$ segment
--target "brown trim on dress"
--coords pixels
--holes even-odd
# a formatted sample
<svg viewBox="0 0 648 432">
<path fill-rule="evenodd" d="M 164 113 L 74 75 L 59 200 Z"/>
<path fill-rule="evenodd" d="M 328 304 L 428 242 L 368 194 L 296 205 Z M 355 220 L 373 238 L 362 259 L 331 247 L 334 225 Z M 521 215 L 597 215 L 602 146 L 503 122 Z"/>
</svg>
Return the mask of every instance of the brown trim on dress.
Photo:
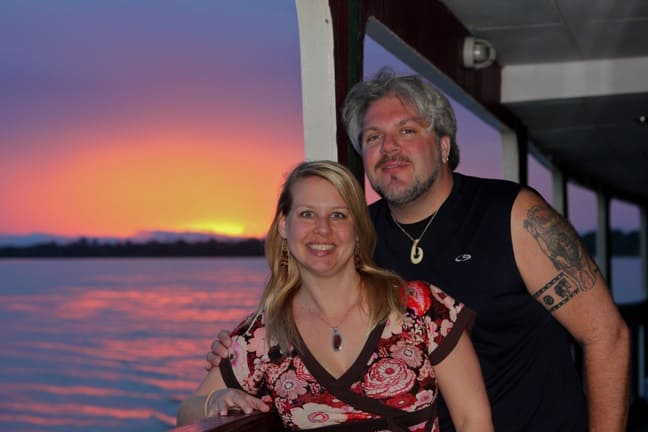
<svg viewBox="0 0 648 432">
<path fill-rule="evenodd" d="M 433 366 L 445 359 L 456 345 L 463 331 L 469 332 L 476 318 L 476 313 L 464 305 L 452 327 L 449 334 L 445 337 L 441 344 L 433 352 L 428 354 L 430 361 Z"/>
</svg>

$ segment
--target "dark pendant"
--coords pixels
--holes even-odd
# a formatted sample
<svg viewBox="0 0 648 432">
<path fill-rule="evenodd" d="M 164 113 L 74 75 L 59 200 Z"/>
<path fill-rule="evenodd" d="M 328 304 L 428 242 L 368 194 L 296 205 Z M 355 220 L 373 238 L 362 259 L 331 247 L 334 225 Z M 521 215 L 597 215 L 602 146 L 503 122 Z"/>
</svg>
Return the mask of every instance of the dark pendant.
<svg viewBox="0 0 648 432">
<path fill-rule="evenodd" d="M 333 327 L 332 340 L 332 347 L 335 352 L 341 351 L 342 347 L 342 337 L 340 333 L 338 331 L 337 327 Z"/>
</svg>

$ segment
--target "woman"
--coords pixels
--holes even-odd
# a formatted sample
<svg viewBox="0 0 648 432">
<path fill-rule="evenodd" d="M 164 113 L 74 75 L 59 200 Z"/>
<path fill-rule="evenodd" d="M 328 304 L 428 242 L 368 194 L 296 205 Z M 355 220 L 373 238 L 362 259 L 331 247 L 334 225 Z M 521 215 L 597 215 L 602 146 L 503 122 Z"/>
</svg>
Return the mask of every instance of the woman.
<svg viewBox="0 0 648 432">
<path fill-rule="evenodd" d="M 268 233 L 265 250 L 271 273 L 257 310 L 233 332 L 230 359 L 210 371 L 191 398 L 183 402 L 178 413 L 178 425 L 187 424 L 209 415 L 226 415 L 229 409 L 268 411 L 273 404 L 287 429 L 300 430 L 345 424 L 347 430 L 437 431 L 435 401 L 440 390 L 448 406 L 457 431 L 493 431 L 490 410 L 477 359 L 466 332 L 475 317 L 473 313 L 437 288 L 421 282 L 405 283 L 394 274 L 375 267 L 371 257 L 375 243 L 375 235 L 361 188 L 351 173 L 340 164 L 328 161 L 301 162 L 289 175 L 282 189 L 273 221 Z"/>
</svg>

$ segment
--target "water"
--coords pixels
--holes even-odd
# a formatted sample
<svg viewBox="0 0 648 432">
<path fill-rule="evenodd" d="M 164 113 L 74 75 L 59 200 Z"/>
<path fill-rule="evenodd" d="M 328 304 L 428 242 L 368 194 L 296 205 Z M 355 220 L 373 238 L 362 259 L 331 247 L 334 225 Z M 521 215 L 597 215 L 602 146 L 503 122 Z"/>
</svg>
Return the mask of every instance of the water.
<svg viewBox="0 0 648 432">
<path fill-rule="evenodd" d="M 228 258 L 192 259 L 119 259 L 17 260 L 0 261 L 0 431 L 165 431 L 175 425 L 175 415 L 180 401 L 190 394 L 204 375 L 204 355 L 218 330 L 232 327 L 254 308 L 267 274 L 263 258 Z"/>
<path fill-rule="evenodd" d="M 0 260 L 0 431 L 31 432 L 74 431 L 165 431 L 175 425 L 175 415 L 180 401 L 190 394 L 204 375 L 204 354 L 218 330 L 232 327 L 254 308 L 267 274 L 263 258 L 192 258 L 188 259 L 130 259 Z M 614 296 L 619 302 L 633 301 L 644 298 L 639 287 L 640 265 L 638 257 L 613 259 Z"/>
</svg>

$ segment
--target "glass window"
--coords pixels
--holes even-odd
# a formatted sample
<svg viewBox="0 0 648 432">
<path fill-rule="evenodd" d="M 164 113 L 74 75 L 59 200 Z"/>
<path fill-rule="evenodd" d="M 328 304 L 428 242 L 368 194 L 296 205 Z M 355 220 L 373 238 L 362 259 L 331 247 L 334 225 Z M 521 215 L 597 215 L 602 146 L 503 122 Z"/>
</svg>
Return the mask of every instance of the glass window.
<svg viewBox="0 0 648 432">
<path fill-rule="evenodd" d="M 639 255 L 639 207 L 620 200 L 612 199 L 610 205 L 611 245 L 612 253 L 611 268 L 611 282 L 613 297 L 617 303 L 630 303 L 644 300 L 646 295 L 641 286 L 641 263 Z"/>
<path fill-rule="evenodd" d="M 553 205 L 552 175 L 550 170 L 537 160 L 533 155 L 529 153 L 527 161 L 528 165 L 528 184 L 538 192 L 549 204 Z"/>
</svg>

